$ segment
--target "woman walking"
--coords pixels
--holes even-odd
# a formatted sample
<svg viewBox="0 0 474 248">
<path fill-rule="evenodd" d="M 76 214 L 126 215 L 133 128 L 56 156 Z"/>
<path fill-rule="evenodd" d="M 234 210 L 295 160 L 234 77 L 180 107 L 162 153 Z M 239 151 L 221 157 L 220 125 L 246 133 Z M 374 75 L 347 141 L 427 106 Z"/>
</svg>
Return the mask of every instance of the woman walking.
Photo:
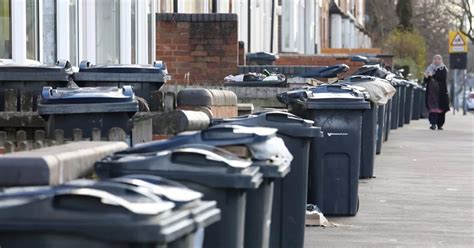
<svg viewBox="0 0 474 248">
<path fill-rule="evenodd" d="M 447 69 L 443 62 L 441 55 L 438 54 L 434 56 L 432 64 L 428 66 L 424 74 L 424 79 L 426 86 L 426 106 L 429 113 L 429 121 L 431 125 L 430 129 L 434 130 L 438 127 L 438 130 L 443 130 L 443 126 L 445 122 L 445 113 L 450 110 L 449 105 L 449 98 L 447 90 Z"/>
</svg>

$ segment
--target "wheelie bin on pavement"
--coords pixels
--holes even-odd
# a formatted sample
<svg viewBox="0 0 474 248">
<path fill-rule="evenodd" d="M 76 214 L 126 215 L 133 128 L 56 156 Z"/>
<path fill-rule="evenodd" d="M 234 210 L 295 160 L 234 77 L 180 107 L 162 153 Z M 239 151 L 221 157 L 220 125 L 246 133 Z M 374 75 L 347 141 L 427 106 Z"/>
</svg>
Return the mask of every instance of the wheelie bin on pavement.
<svg viewBox="0 0 474 248">
<path fill-rule="evenodd" d="M 389 84 L 389 82 L 383 79 L 370 76 L 356 75 L 343 80 L 339 83 L 361 87 L 361 91 L 366 92 L 365 96 L 370 103 L 371 108 L 364 111 L 362 125 L 362 141 L 360 173 L 360 178 L 372 178 L 374 173 L 374 166 L 378 133 L 378 117 L 379 109 L 395 94 L 395 88 Z"/>
<path fill-rule="evenodd" d="M 124 151 L 117 154 L 118 157 L 136 153 L 140 154 L 160 151 L 188 144 L 205 144 L 214 145 L 222 147 L 230 146 L 234 147 L 238 146 L 246 148 L 249 152 L 252 160 L 252 164 L 259 167 L 264 179 L 262 185 L 255 190 L 250 190 L 247 195 L 247 209 L 253 209 L 245 215 L 247 225 L 254 235 L 251 240 L 246 240 L 249 247 L 257 246 L 268 243 L 269 230 L 270 226 L 268 224 L 271 217 L 271 206 L 273 195 L 273 181 L 277 178 L 281 178 L 288 174 L 292 157 L 281 139 L 275 136 L 276 129 L 266 128 L 254 128 L 232 125 L 222 125 L 209 128 L 200 132 L 183 133 L 168 140 L 163 142 L 152 142 L 135 147 Z M 228 247 L 235 245 L 239 246 L 241 244 L 234 242 L 224 245 Z M 224 244 L 215 243 L 213 247 L 220 247 Z"/>
<path fill-rule="evenodd" d="M 396 88 L 397 92 L 393 99 L 392 104 L 391 120 L 391 124 L 390 126 L 392 130 L 394 130 L 398 129 L 399 125 L 400 113 L 399 115 L 400 109 L 400 104 L 402 92 L 402 84 L 400 80 L 396 79 L 392 79 L 391 81 L 392 85 Z"/>
<path fill-rule="evenodd" d="M 308 203 L 317 205 L 325 215 L 355 215 L 358 210 L 358 185 L 360 165 L 361 145 L 362 116 L 364 111 L 370 108 L 370 103 L 366 101 L 363 93 L 350 86 L 340 85 L 324 85 L 307 90 L 293 91 L 279 94 L 278 99 L 289 106 L 291 111 L 300 116 L 314 121 L 316 126 L 320 126 L 325 135 L 323 139 L 313 139 L 310 150 L 309 180 L 308 195 Z"/>
<path fill-rule="evenodd" d="M 385 106 L 384 126 L 384 131 L 383 142 L 388 141 L 391 128 L 392 109 L 393 102 L 395 97 L 396 97 L 397 93 L 395 93 L 395 95 L 389 100 Z"/>
<path fill-rule="evenodd" d="M 416 85 L 413 90 L 414 90 L 413 103 L 412 120 L 419 120 L 421 116 L 421 86 L 417 85 Z"/>
<path fill-rule="evenodd" d="M 96 171 L 100 178 L 114 177 L 137 174 L 155 175 L 175 180 L 194 190 L 204 194 L 204 200 L 215 200 L 221 212 L 221 221 L 211 226 L 205 231 L 204 240 L 204 247 L 243 247 L 245 211 L 246 198 L 248 190 L 258 188 L 262 181 L 262 174 L 258 172 L 260 168 L 252 166 L 250 161 L 240 159 L 230 153 L 214 147 L 198 145 L 151 153 L 143 154 L 131 154 L 121 157 L 110 157 L 96 164 Z"/>
<path fill-rule="evenodd" d="M 101 136 L 107 136 L 107 133 L 113 128 L 120 128 L 125 132 L 127 143 L 132 144 L 132 128 L 129 122 L 132 117 L 138 110 L 138 103 L 133 90 L 130 86 L 123 86 L 122 88 L 114 87 L 96 87 L 74 88 L 60 88 L 44 87 L 42 93 L 42 98 L 41 102 L 38 106 L 38 112 L 46 121 L 46 136 L 53 137 L 56 129 L 60 129 L 64 131 L 64 138 L 73 139 L 73 130 L 77 128 L 82 130 L 83 134 L 87 137 L 93 137 L 93 129 L 99 129 Z"/>
<path fill-rule="evenodd" d="M 406 88 L 405 108 L 404 115 L 405 113 L 404 120 L 404 124 L 410 124 L 412 118 L 414 102 L 414 88 L 416 85 L 415 83 L 411 81 L 407 81 Z"/>
<path fill-rule="evenodd" d="M 43 247 L 47 248 L 72 247 L 173 247 L 172 243 L 177 241 L 183 248 L 194 247 L 194 242 L 181 242 L 188 240 L 193 241 L 193 236 L 197 229 L 190 209 L 178 209 L 173 202 L 165 200 L 142 187 L 138 187 L 112 182 L 94 182 L 93 185 L 62 185 L 55 187 L 14 188 L 5 190 L 0 196 L 0 244 L 4 247 Z"/>
<path fill-rule="evenodd" d="M 178 211 L 190 211 L 190 216 L 195 224 L 195 229 L 193 233 L 171 242 L 166 246 L 169 248 L 194 247 L 202 247 L 203 241 L 204 229 L 209 226 L 220 220 L 220 211 L 217 207 L 216 201 L 202 201 L 203 194 L 188 188 L 182 184 L 174 181 L 156 176 L 146 175 L 130 175 L 101 181 L 85 180 L 80 180 L 72 181 L 66 184 L 58 186 L 62 188 L 69 187 L 76 187 L 91 188 L 105 190 L 113 190 L 114 184 L 122 184 L 128 187 L 134 188 L 137 190 L 148 191 L 166 201 L 171 201 L 174 205 L 173 210 Z"/>
<path fill-rule="evenodd" d="M 109 87 L 111 86 L 120 87 L 124 85 L 128 85 L 132 86 L 134 91 L 137 96 L 143 98 L 148 104 L 151 111 L 158 111 L 159 109 L 155 95 L 163 85 L 169 78 L 166 64 L 161 61 L 155 61 L 150 65 L 125 65 L 121 64 L 109 65 L 95 65 L 88 61 L 82 61 L 79 66 L 79 72 L 74 74 L 74 82 L 80 87 Z"/>
<path fill-rule="evenodd" d="M 400 93 L 399 97 L 398 114 L 398 127 L 403 127 L 405 123 L 405 119 L 404 121 L 405 115 L 405 108 L 407 97 L 406 93 L 407 91 L 407 81 L 405 80 L 400 80 L 400 87 L 399 89 Z"/>
<path fill-rule="evenodd" d="M 214 119 L 211 125 L 228 124 L 232 124 L 248 126 L 260 126 L 274 128 L 278 129 L 278 136 L 284 140 L 285 144 L 294 158 L 291 164 L 291 171 L 284 179 L 275 179 L 270 238 L 270 247 L 304 247 L 305 213 L 307 199 L 308 177 L 309 146 L 312 139 L 323 135 L 320 128 L 313 126 L 313 121 L 303 119 L 287 112 L 275 111 L 269 111 L 267 112 L 262 112 L 236 118 L 220 119 Z"/>
<path fill-rule="evenodd" d="M 377 122 L 377 126 L 376 145 L 376 153 L 377 155 L 381 154 L 383 141 L 385 136 L 386 128 L 385 127 L 386 123 L 385 119 L 387 118 L 386 113 L 386 109 L 388 104 L 390 104 L 390 99 L 387 103 L 378 107 Z"/>
</svg>

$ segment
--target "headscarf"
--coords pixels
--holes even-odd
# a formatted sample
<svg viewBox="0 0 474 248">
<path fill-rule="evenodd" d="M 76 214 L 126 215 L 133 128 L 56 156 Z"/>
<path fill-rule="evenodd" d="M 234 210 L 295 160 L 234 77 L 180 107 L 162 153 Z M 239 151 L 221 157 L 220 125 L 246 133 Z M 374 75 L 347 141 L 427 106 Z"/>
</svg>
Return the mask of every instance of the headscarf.
<svg viewBox="0 0 474 248">
<path fill-rule="evenodd" d="M 446 69 L 447 71 L 447 68 L 443 62 L 442 59 L 443 58 L 439 55 L 435 55 L 435 57 L 437 56 L 441 57 L 441 64 L 439 65 L 437 65 L 433 63 L 428 66 L 425 71 L 425 73 L 433 75 L 437 70 Z"/>
</svg>

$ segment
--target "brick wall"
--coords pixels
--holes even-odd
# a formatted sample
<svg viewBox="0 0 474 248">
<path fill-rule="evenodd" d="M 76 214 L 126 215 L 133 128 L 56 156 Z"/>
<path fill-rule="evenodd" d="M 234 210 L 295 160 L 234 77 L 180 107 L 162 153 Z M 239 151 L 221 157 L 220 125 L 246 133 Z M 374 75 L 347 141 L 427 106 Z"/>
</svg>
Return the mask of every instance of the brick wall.
<svg viewBox="0 0 474 248">
<path fill-rule="evenodd" d="M 360 67 L 364 65 L 364 62 L 359 62 L 351 61 L 350 56 L 332 55 L 300 55 L 280 54 L 279 58 L 276 62 L 276 65 L 289 65 L 312 66 L 329 66 L 344 63 L 350 67 L 349 71 L 341 76 L 344 77 L 351 74 L 356 71 Z"/>
<path fill-rule="evenodd" d="M 192 84 L 215 83 L 223 82 L 224 77 L 228 75 L 237 73 L 238 57 L 238 37 L 237 15 L 233 14 L 157 14 L 156 55 L 158 60 L 163 60 L 166 64 L 172 79 L 167 83 L 172 84 Z"/>
</svg>

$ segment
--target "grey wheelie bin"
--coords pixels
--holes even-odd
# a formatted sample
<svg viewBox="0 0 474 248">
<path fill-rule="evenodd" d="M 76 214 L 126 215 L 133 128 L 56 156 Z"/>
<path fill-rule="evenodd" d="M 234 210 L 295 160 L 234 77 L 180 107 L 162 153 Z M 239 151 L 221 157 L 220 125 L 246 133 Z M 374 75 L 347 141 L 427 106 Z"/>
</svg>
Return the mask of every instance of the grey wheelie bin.
<svg viewBox="0 0 474 248">
<path fill-rule="evenodd" d="M 398 127 L 403 127 L 405 123 L 405 119 L 404 121 L 405 115 L 405 107 L 407 98 L 406 94 L 407 90 L 407 81 L 405 80 L 400 80 L 400 87 L 399 89 L 400 93 L 399 97 L 398 114 Z"/>
<path fill-rule="evenodd" d="M 397 93 L 395 93 L 395 95 L 390 99 L 389 100 L 385 106 L 384 125 L 384 131 L 383 142 L 388 141 L 391 128 L 392 109 L 392 105 Z"/>
<path fill-rule="evenodd" d="M 416 85 L 413 90 L 414 90 L 413 99 L 413 103 L 412 120 L 419 120 L 421 116 L 421 86 L 417 85 Z"/>
<path fill-rule="evenodd" d="M 126 156 L 127 154 L 155 152 L 187 144 L 207 144 L 219 146 L 236 148 L 240 147 L 250 151 L 250 156 L 254 165 L 259 167 L 264 179 L 262 185 L 255 190 L 250 190 L 247 195 L 247 200 L 246 209 L 253 209 L 245 215 L 246 223 L 253 235 L 246 240 L 247 246 L 252 247 L 268 243 L 269 227 L 273 194 L 273 181 L 277 178 L 281 178 L 288 174 L 292 157 L 281 139 L 275 136 L 276 129 L 266 128 L 252 128 L 233 125 L 223 125 L 209 128 L 200 132 L 186 133 L 181 134 L 163 142 L 152 142 L 145 144 L 117 153 L 117 156 Z M 234 247 L 233 245 L 239 246 L 241 243 L 232 242 L 226 244 L 226 247 Z M 220 243 L 215 243 L 213 247 L 221 247 Z"/>
<path fill-rule="evenodd" d="M 61 87 L 66 87 L 68 83 L 72 78 L 73 72 L 71 65 L 68 61 L 59 61 L 54 65 L 22 65 L 14 64 L 0 65 L 0 111 L 23 111 L 27 112 L 36 111 L 39 97 L 44 86 Z M 15 105 L 5 106 L 4 102 L 7 102 L 10 93 L 14 99 L 22 98 L 15 101 Z"/>
<path fill-rule="evenodd" d="M 421 108 L 421 117 L 419 118 L 428 118 L 428 111 L 426 105 L 426 87 L 423 87 L 421 91 L 421 104 L 420 102 Z"/>
<path fill-rule="evenodd" d="M 204 247 L 243 247 L 246 195 L 249 190 L 258 188 L 262 181 L 262 174 L 258 172 L 260 168 L 252 166 L 250 161 L 237 158 L 236 156 L 215 147 L 210 147 L 202 145 L 197 145 L 172 149 L 156 153 L 132 154 L 122 157 L 110 157 L 96 164 L 96 173 L 102 178 L 136 174 L 156 175 L 175 180 L 194 190 L 204 194 L 204 200 L 215 200 L 221 212 L 221 221 L 211 226 L 205 231 L 204 240 Z"/>
<path fill-rule="evenodd" d="M 355 215 L 358 210 L 358 185 L 360 165 L 362 120 L 363 112 L 370 108 L 370 103 L 366 101 L 363 93 L 349 86 L 341 85 L 324 85 L 307 90 L 292 91 L 278 95 L 279 100 L 289 105 L 291 111 L 303 117 L 314 121 L 316 126 L 320 126 L 325 135 L 323 139 L 313 139 L 311 144 L 310 153 L 308 199 L 308 203 L 317 205 L 325 215 Z"/>
<path fill-rule="evenodd" d="M 291 164 L 291 171 L 284 179 L 275 179 L 270 238 L 270 247 L 304 247 L 305 213 L 307 200 L 309 148 L 310 142 L 314 137 L 322 137 L 321 128 L 313 126 L 313 121 L 303 119 L 287 112 L 275 111 L 269 111 L 267 112 L 261 112 L 236 118 L 222 119 L 214 119 L 211 125 L 216 125 L 225 123 L 249 126 L 258 126 L 269 127 L 278 129 L 278 136 L 284 140 L 285 144 L 294 158 Z"/>
<path fill-rule="evenodd" d="M 187 240 L 187 235 L 193 235 L 196 230 L 194 221 L 189 210 L 177 210 L 173 202 L 165 200 L 144 189 L 117 183 L 107 182 L 93 187 L 85 186 L 68 186 L 8 189 L 0 195 L 0 244 L 4 247 L 43 247 L 48 248 L 71 247 L 75 248 L 86 247 L 173 247 L 168 245 L 181 239 Z M 188 245 L 183 248 L 194 247 Z"/>
<path fill-rule="evenodd" d="M 56 129 L 60 129 L 64 131 L 64 138 L 73 139 L 73 129 L 81 129 L 85 137 L 94 137 L 93 130 L 95 129 L 99 130 L 99 136 L 106 136 L 110 132 L 112 128 L 121 128 L 125 133 L 126 139 L 130 145 L 132 140 L 131 134 L 132 130 L 129 122 L 132 117 L 138 110 L 138 104 L 131 86 L 123 86 L 123 88 L 113 87 L 61 88 L 44 87 L 42 93 L 42 100 L 38 107 L 38 112 L 46 121 L 46 136 L 53 137 Z"/>
<path fill-rule="evenodd" d="M 412 117 L 413 113 L 414 99 L 414 87 L 417 85 L 413 82 L 409 81 L 406 82 L 405 102 L 404 120 L 404 124 L 410 124 Z"/>
<path fill-rule="evenodd" d="M 202 200 L 203 194 L 188 188 L 182 184 L 174 181 L 156 176 L 148 175 L 130 175 L 121 177 L 99 181 L 85 180 L 79 180 L 73 181 L 57 187 L 85 187 L 110 191 L 117 187 L 117 184 L 121 184 L 125 187 L 143 191 L 149 191 L 149 193 L 156 195 L 162 199 L 174 203 L 173 211 L 190 211 L 190 216 L 195 224 L 194 232 L 168 244 L 168 248 L 195 247 L 202 247 L 203 241 L 204 229 L 220 220 L 220 211 L 217 207 L 216 201 L 206 201 Z"/>
<path fill-rule="evenodd" d="M 163 85 L 165 84 L 169 77 L 165 63 L 161 61 L 155 61 L 150 65 L 123 65 L 119 64 L 115 65 L 94 65 L 90 62 L 86 61 L 81 61 L 79 68 L 79 72 L 74 74 L 74 82 L 80 87 L 112 87 L 110 86 L 120 87 L 124 85 L 128 85 L 132 86 L 134 91 L 137 96 L 143 98 L 149 105 L 151 111 L 156 111 L 160 109 L 157 103 L 159 99 L 156 99 L 156 94 Z"/>
<path fill-rule="evenodd" d="M 384 96 L 382 91 L 379 91 L 379 84 L 387 83 L 389 82 L 384 82 L 377 78 L 368 76 L 351 76 L 340 83 L 345 84 L 360 86 L 365 93 L 366 100 L 370 101 L 370 108 L 363 112 L 362 125 L 362 131 L 360 173 L 359 178 L 373 178 L 377 139 L 378 112 L 379 106 L 376 100 L 386 96 Z"/>
<path fill-rule="evenodd" d="M 269 241 L 270 225 L 268 225 L 271 217 L 272 202 L 273 196 L 273 183 L 275 179 L 284 177 L 289 173 L 292 156 L 280 138 L 275 137 L 276 129 L 264 128 L 253 128 L 234 125 L 220 125 L 198 132 L 186 134 L 182 134 L 174 137 L 166 142 L 153 142 L 135 147 L 121 153 L 132 153 L 166 149 L 184 144 L 190 144 L 194 143 L 207 144 L 219 146 L 238 146 L 247 147 L 251 152 L 251 156 L 254 165 L 259 167 L 263 175 L 264 180 L 261 186 L 256 190 L 251 190 L 247 196 L 247 202 L 246 209 L 252 209 L 246 216 L 246 226 L 251 227 L 245 230 L 249 234 L 245 240 L 246 247 L 254 247 L 265 246 Z"/>
<path fill-rule="evenodd" d="M 389 106 L 386 106 L 390 103 L 388 101 L 386 104 L 378 106 L 377 122 L 377 126 L 376 145 L 376 153 L 377 155 L 381 154 L 383 143 L 384 138 L 386 130 L 385 126 L 386 122 L 385 119 L 387 118 L 386 115 L 386 108 Z"/>
<path fill-rule="evenodd" d="M 392 85 L 396 88 L 397 91 L 395 96 L 393 97 L 392 102 L 391 120 L 391 124 L 390 126 L 392 130 L 398 129 L 399 125 L 399 114 L 400 104 L 402 92 L 402 83 L 400 80 L 396 79 L 392 79 L 391 81 Z"/>
</svg>

